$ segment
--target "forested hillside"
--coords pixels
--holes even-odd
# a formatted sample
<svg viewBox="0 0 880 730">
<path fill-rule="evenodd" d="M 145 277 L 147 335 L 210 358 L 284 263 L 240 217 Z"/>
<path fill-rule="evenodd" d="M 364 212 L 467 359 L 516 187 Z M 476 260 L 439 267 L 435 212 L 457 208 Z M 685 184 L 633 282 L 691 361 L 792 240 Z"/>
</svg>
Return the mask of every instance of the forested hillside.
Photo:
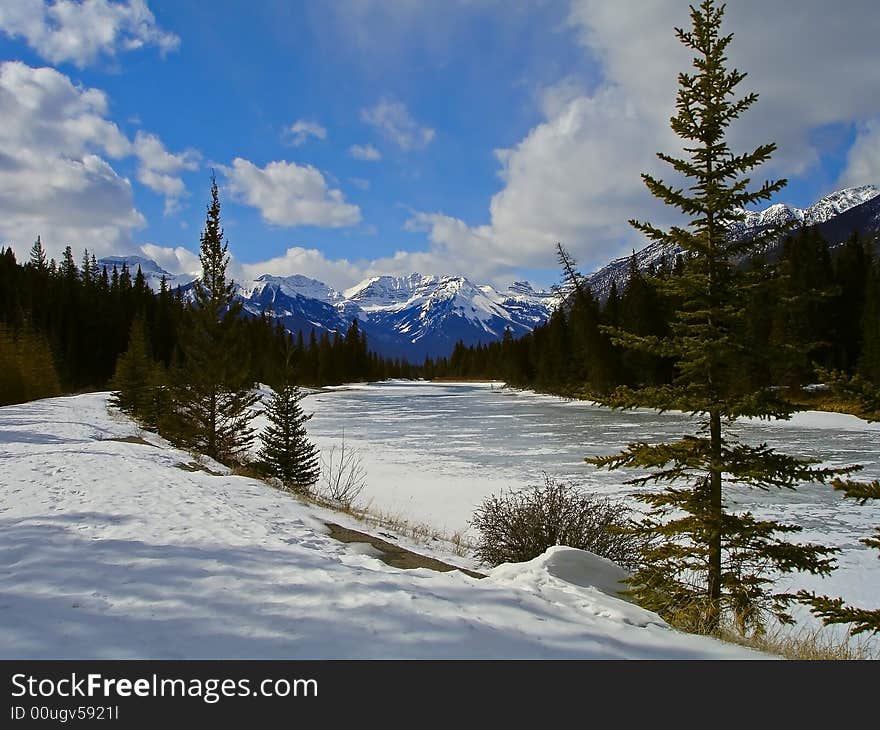
<svg viewBox="0 0 880 730">
<path fill-rule="evenodd" d="M 832 249 L 815 230 L 805 229 L 785 239 L 779 261 L 772 264 L 758 257 L 741 265 L 766 270 L 763 284 L 749 292 L 749 308 L 741 314 L 748 321 L 749 348 L 761 355 L 761 366 L 747 374 L 758 385 L 801 386 L 818 381 L 820 370 L 837 370 L 880 382 L 880 263 L 872 253 L 872 243 L 854 234 L 846 244 Z M 427 377 L 498 378 L 522 387 L 563 394 L 605 393 L 619 385 L 668 383 L 674 374 L 671 362 L 655 355 L 623 350 L 612 343 L 607 327 L 658 337 L 666 335 L 678 303 L 658 296 L 657 281 L 681 274 L 682 259 L 666 260 L 646 273 L 640 272 L 633 257 L 626 286 L 620 292 L 614 284 L 603 306 L 584 285 L 576 288 L 548 322 L 518 340 L 508 336 L 500 343 L 474 347 L 457 346 L 451 357 L 424 363 Z M 796 355 L 792 358 L 780 356 L 782 352 Z"/>
<path fill-rule="evenodd" d="M 0 250 L 0 405 L 69 392 L 109 387 L 120 354 L 126 350 L 133 322 L 139 317 L 143 321 L 151 358 L 164 369 L 182 358 L 179 342 L 180 325 L 185 309 L 191 306 L 183 297 L 180 289 L 170 290 L 164 282 L 157 294 L 150 290 L 140 269 L 98 267 L 95 257 L 85 251 L 78 266 L 69 246 L 60 264 L 47 258 L 38 238 L 26 263 L 18 262 L 11 247 Z M 406 363 L 381 358 L 370 352 L 364 335 L 354 321 L 346 331 L 316 336 L 314 332 L 291 334 L 267 316 L 243 316 L 241 334 L 251 381 L 274 384 L 284 367 L 287 348 L 292 346 L 295 377 L 299 384 L 317 385 L 341 383 L 346 381 L 410 375 Z"/>
</svg>

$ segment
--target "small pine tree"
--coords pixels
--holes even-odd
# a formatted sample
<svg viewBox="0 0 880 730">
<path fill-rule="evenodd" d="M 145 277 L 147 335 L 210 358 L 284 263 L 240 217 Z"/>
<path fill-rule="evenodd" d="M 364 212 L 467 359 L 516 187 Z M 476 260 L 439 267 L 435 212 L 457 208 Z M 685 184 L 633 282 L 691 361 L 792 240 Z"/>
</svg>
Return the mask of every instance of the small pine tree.
<svg viewBox="0 0 880 730">
<path fill-rule="evenodd" d="M 664 230 L 633 220 L 631 225 L 670 250 L 677 246 L 686 253 L 679 275 L 654 280 L 663 299 L 679 303 L 666 336 L 613 329 L 613 340 L 627 349 L 673 359 L 676 373 L 671 383 L 619 389 L 599 401 L 610 407 L 685 411 L 699 418 L 698 432 L 673 443 L 634 443 L 619 454 L 586 460 L 609 469 L 632 467 L 649 471 L 629 483 L 667 485 L 663 491 L 639 495 L 651 508 L 634 529 L 646 539 L 645 563 L 631 578 L 630 591 L 639 602 L 689 629 L 713 633 L 731 619 L 742 632 L 762 630 L 768 612 L 787 622 L 792 595 L 773 592 L 773 573 L 799 570 L 824 575 L 833 569 L 832 550 L 815 544 L 793 544 L 787 537 L 801 528 L 730 511 L 724 502 L 724 483 L 764 489 L 792 489 L 803 482 L 825 482 L 855 469 L 816 468 L 807 461 L 777 453 L 766 445 L 750 446 L 737 440 L 730 427 L 739 417 L 786 418 L 797 409 L 771 388 L 756 386 L 750 377 L 754 354 L 749 347 L 747 295 L 759 282 L 754 271 L 736 265 L 745 257 L 764 250 L 780 231 L 771 229 L 750 240 L 737 240 L 728 234 L 729 223 L 742 219 L 742 207 L 770 198 L 786 181 L 769 182 L 750 192 L 748 173 L 771 157 L 775 144 L 763 145 L 746 154 L 733 154 L 725 140 L 726 128 L 758 99 L 754 92 L 736 100 L 734 90 L 746 75 L 726 68 L 726 51 L 733 37 L 719 35 L 724 6 L 705 0 L 697 8 L 691 7 L 692 31 L 675 30 L 680 41 L 695 53 L 693 74 L 680 73 L 676 115 L 671 120 L 672 129 L 685 143 L 686 159 L 657 155 L 691 183 L 687 189 L 677 189 L 647 174 L 642 176 L 651 193 L 689 218 L 688 226 Z"/>
<path fill-rule="evenodd" d="M 204 275 L 194 283 L 194 302 L 186 310 L 180 340 L 183 360 L 174 377 L 175 384 L 173 400 L 183 432 L 169 435 L 174 439 L 222 462 L 236 462 L 243 459 L 254 438 L 254 431 L 250 424 L 255 415 L 252 408 L 258 398 L 250 378 L 248 353 L 243 349 L 243 327 L 241 319 L 241 302 L 234 299 L 234 283 L 225 277 L 229 258 L 220 219 L 220 203 L 216 180 L 212 177 L 211 202 L 207 207 L 206 224 L 201 236 L 200 259 Z"/>
<path fill-rule="evenodd" d="M 65 248 L 60 269 L 61 274 L 64 279 L 68 281 L 75 281 L 78 277 L 79 273 L 73 255 L 71 246 L 67 245 Z"/>
<path fill-rule="evenodd" d="M 35 331 L 28 322 L 16 336 L 0 322 L 0 406 L 59 395 L 61 391 L 59 379 L 51 350 L 45 337 Z"/>
<path fill-rule="evenodd" d="M 260 455 L 272 476 L 276 477 L 287 487 L 295 491 L 308 492 L 318 480 L 320 473 L 318 448 L 309 440 L 305 425 L 313 414 L 305 414 L 300 404 L 305 395 L 301 389 L 293 383 L 292 373 L 288 371 L 283 382 L 273 394 L 266 406 L 265 413 L 269 423 L 260 436 L 262 444 Z"/>
<path fill-rule="evenodd" d="M 865 297 L 861 328 L 861 343 L 862 347 L 859 365 L 859 373 L 874 382 L 880 387 L 880 259 L 872 265 L 867 267 L 865 289 Z"/>
<path fill-rule="evenodd" d="M 110 398 L 111 405 L 135 418 L 140 418 L 149 410 L 153 394 L 155 364 L 152 359 L 145 324 L 142 316 L 137 316 L 133 321 L 130 329 L 127 350 L 119 356 L 112 382 L 114 390 Z"/>
<path fill-rule="evenodd" d="M 12 333 L 1 320 L 0 323 L 0 406 L 18 403 L 27 400 L 23 375 L 20 371 L 18 359 L 18 348 Z"/>
</svg>

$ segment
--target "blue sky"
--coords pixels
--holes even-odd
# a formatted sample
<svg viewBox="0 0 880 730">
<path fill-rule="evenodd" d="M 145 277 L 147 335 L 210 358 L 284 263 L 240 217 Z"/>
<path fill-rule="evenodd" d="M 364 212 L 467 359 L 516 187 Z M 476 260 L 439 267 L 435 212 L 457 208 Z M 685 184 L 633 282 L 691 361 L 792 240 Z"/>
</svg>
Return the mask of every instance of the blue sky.
<svg viewBox="0 0 880 730">
<path fill-rule="evenodd" d="M 38 233 L 56 253 L 66 244 L 103 253 L 144 251 L 172 271 L 194 269 L 212 167 L 220 184 L 226 230 L 238 278 L 264 272 L 311 275 L 343 289 L 370 274 L 414 272 L 463 274 L 498 284 L 526 277 L 543 286 L 557 278 L 552 242 L 562 239 L 587 271 L 641 243 L 625 222 L 632 216 L 675 222 L 645 194 L 638 173 L 657 168 L 653 152 L 676 147 L 668 128 L 677 74 L 689 61 L 673 37 L 672 25 L 687 24 L 687 3 L 665 0 L 648 5 L 597 0 L 364 0 L 306 1 L 24 0 L 0 9 L 0 114 L 10 121 L 0 133 L 0 236 L 23 254 Z M 776 140 L 781 148 L 766 174 L 791 179 L 780 200 L 803 206 L 844 185 L 880 182 L 880 93 L 880 76 L 871 52 L 880 28 L 873 4 L 852 0 L 831 18 L 824 3 L 803 0 L 794 19 L 784 4 L 743 1 L 729 11 L 727 30 L 736 33 L 732 54 L 762 98 L 732 136 L 744 145 Z M 797 32 L 770 32 L 782 24 Z"/>
</svg>

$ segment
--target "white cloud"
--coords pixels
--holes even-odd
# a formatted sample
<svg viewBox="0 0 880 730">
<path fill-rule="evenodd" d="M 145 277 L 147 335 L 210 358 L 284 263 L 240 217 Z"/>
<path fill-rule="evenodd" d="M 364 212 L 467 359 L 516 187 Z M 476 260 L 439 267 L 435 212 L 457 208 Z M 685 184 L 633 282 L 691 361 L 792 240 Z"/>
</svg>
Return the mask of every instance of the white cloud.
<svg viewBox="0 0 880 730">
<path fill-rule="evenodd" d="M 342 289 L 359 282 L 363 279 L 364 262 L 354 263 L 346 259 L 327 259 L 321 251 L 313 248 L 293 247 L 287 249 L 283 255 L 264 261 L 247 264 L 240 264 L 238 267 L 244 278 L 254 278 L 265 273 L 282 276 L 300 274 L 317 279 L 338 289 Z"/>
<path fill-rule="evenodd" d="M 118 52 L 138 49 L 148 45 L 158 47 L 162 55 L 179 47 L 179 37 L 159 27 L 145 0 L 126 0 L 122 2 L 111 2 L 107 0 L 57 0 L 51 3 L 46 0 L 13 0 L 0 4 L 0 31 L 13 38 L 22 37 L 33 50 L 52 63 L 70 62 L 81 68 L 93 62 L 101 55 L 115 56 Z"/>
<path fill-rule="evenodd" d="M 874 50 L 880 29 L 880 16 L 872 0 L 850 0 L 837 13 L 830 13 L 824 0 L 798 0 L 796 15 L 788 4 L 747 0 L 727 5 L 723 29 L 735 35 L 729 50 L 730 64 L 749 74 L 739 88 L 759 92 L 760 100 L 731 127 L 731 140 L 740 148 L 774 140 L 780 146 L 770 169 L 786 176 L 807 174 L 823 152 L 810 133 L 826 125 L 857 122 L 880 116 L 880 97 L 863 90 L 880 88 L 880 71 Z M 609 0 L 571 0 L 571 20 L 587 50 L 602 62 L 607 82 L 618 85 L 642 110 L 656 110 L 659 123 L 667 124 L 677 86 L 677 73 L 688 68 L 691 56 L 673 36 L 672 25 L 690 26 L 687 3 L 674 0 L 658 0 L 633 13 L 626 5 Z"/>
<path fill-rule="evenodd" d="M 879 117 L 859 125 L 857 136 L 848 154 L 847 165 L 840 178 L 840 184 L 848 186 L 855 186 L 867 184 L 880 185 L 880 117 Z"/>
<path fill-rule="evenodd" d="M 149 242 L 139 247 L 141 252 L 147 257 L 153 260 L 161 267 L 170 273 L 175 274 L 183 273 L 197 275 L 201 275 L 201 265 L 198 255 L 189 250 L 182 247 L 164 247 Z"/>
<path fill-rule="evenodd" d="M 326 128 L 315 122 L 300 119 L 295 122 L 284 130 L 284 137 L 292 146 L 301 146 L 307 141 L 309 137 L 314 137 L 321 140 L 325 140 L 327 136 Z"/>
<path fill-rule="evenodd" d="M 361 119 L 404 150 L 422 149 L 433 140 L 436 132 L 432 129 L 421 125 L 412 117 L 407 108 L 402 102 L 388 99 L 384 99 L 373 107 L 362 109 L 361 114 Z"/>
<path fill-rule="evenodd" d="M 323 174 L 311 165 L 300 165 L 285 161 L 274 161 L 261 168 L 242 158 L 235 158 L 231 167 L 221 167 L 228 180 L 228 189 L 239 201 L 259 209 L 264 220 L 273 224 L 286 227 L 309 225 L 334 228 L 356 225 L 361 219 L 361 212 L 358 206 L 346 203 L 341 191 L 329 188 Z"/>
<path fill-rule="evenodd" d="M 119 176 L 103 156 L 118 159 L 130 154 L 131 144 L 115 124 L 107 119 L 107 100 L 102 91 L 76 86 L 64 75 L 51 68 L 32 68 L 19 62 L 0 63 L 0 238 L 13 244 L 22 256 L 39 233 L 50 255 L 57 256 L 67 244 L 103 255 L 129 244 L 132 231 L 144 225 L 144 219 L 134 206 L 131 186 L 128 180 Z"/>
<path fill-rule="evenodd" d="M 669 117 L 673 115 L 678 73 L 690 69 L 691 55 L 674 37 L 673 26 L 689 27 L 688 3 L 681 0 L 658 0 L 640 5 L 638 12 L 616 0 L 570 0 L 570 23 L 585 51 L 599 63 L 600 80 L 589 85 L 569 75 L 539 95 L 544 118 L 515 146 L 497 152 L 503 188 L 491 198 L 487 226 L 470 226 L 444 214 L 418 215 L 413 221 L 427 227 L 431 252 L 461 251 L 460 269 L 504 270 L 512 265 L 553 268 L 553 242 L 564 242 L 588 270 L 645 243 L 626 223 L 632 216 L 663 224 L 681 221 L 648 194 L 639 176 L 646 171 L 671 179 L 670 168 L 656 159 L 656 151 L 679 152 L 681 144 L 669 129 Z M 756 183 L 773 176 L 788 177 L 812 175 L 825 152 L 816 131 L 834 125 L 858 124 L 858 134 L 840 184 L 880 183 L 880 96 L 864 91 L 880 88 L 880 70 L 874 49 L 880 33 L 880 15 L 869 0 L 852 0 L 844 12 L 828 13 L 827 2 L 800 0 L 795 16 L 786 4 L 743 1 L 729 4 L 723 29 L 736 35 L 730 47 L 731 64 L 749 73 L 740 89 L 759 92 L 759 101 L 731 126 L 730 139 L 735 150 L 742 151 L 772 140 L 780 146 L 771 163 L 755 172 Z"/>
<path fill-rule="evenodd" d="M 186 170 L 197 170 L 200 157 L 198 152 L 190 149 L 177 154 L 168 152 L 161 140 L 156 135 L 138 131 L 133 144 L 133 150 L 139 162 L 137 175 L 140 182 L 155 192 L 165 196 L 165 214 L 170 215 L 179 209 L 180 201 L 187 193 L 183 181 L 177 173 Z"/>
<path fill-rule="evenodd" d="M 352 158 L 364 161 L 377 161 L 381 160 L 381 154 L 372 144 L 362 145 L 354 144 L 349 149 L 349 153 Z"/>
<path fill-rule="evenodd" d="M 366 179 L 362 178 L 353 177 L 349 179 L 352 184 L 359 189 L 365 191 L 370 189 L 371 185 L 370 181 Z"/>
</svg>

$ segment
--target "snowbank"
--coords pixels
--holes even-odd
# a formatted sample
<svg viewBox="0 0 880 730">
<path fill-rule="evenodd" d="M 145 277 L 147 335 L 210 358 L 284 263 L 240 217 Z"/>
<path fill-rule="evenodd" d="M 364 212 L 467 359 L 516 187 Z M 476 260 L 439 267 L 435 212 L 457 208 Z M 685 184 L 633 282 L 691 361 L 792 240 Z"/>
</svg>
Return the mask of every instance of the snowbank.
<svg viewBox="0 0 880 730">
<path fill-rule="evenodd" d="M 209 463 L 212 473 L 181 468 L 193 459 L 150 434 L 140 434 L 131 422 L 106 412 L 106 394 L 92 394 L 0 408 L 0 617 L 0 657 L 11 658 L 741 658 L 760 656 L 745 649 L 673 631 L 656 616 L 611 595 L 620 576 L 613 565 L 580 551 L 557 547 L 529 564 L 500 566 L 482 581 L 461 574 L 391 568 L 358 545 L 345 545 L 330 538 L 323 522 L 340 517 L 308 506 L 258 481 L 231 475 Z"/>
</svg>

